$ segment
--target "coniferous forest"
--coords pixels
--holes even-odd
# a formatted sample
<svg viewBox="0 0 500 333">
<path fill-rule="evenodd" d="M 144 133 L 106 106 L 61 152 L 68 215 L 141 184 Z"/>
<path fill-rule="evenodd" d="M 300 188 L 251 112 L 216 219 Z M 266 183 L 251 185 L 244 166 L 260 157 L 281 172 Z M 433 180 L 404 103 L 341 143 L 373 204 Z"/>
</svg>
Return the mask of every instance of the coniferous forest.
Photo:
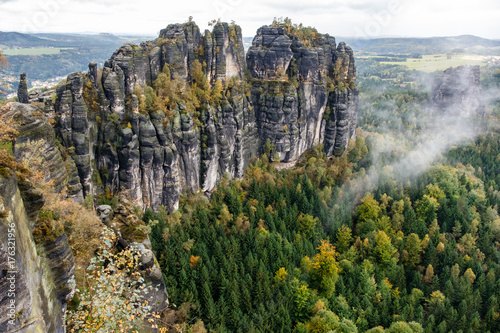
<svg viewBox="0 0 500 333">
<path fill-rule="evenodd" d="M 202 195 L 183 196 L 179 211 L 169 215 L 162 209 L 156 214 L 147 210 L 143 218 L 151 229 L 151 241 L 164 275 L 171 301 L 194 322 L 202 320 L 207 330 L 218 332 L 499 332 L 500 240 L 500 218 L 498 214 L 500 174 L 498 163 L 500 138 L 494 128 L 499 105 L 493 103 L 488 118 L 489 128 L 473 141 L 440 154 L 425 172 L 402 177 L 393 170 L 394 161 L 417 144 L 411 140 L 426 131 L 425 126 L 417 118 L 429 96 L 424 92 L 386 87 L 387 92 L 374 96 L 368 88 L 362 97 L 372 101 L 360 116 L 366 131 L 361 131 L 343 156 L 327 158 L 320 147 L 306 152 L 294 169 L 282 170 L 272 157 L 272 144 L 260 159 L 254 159 L 242 179 L 230 181 L 224 178 L 209 199 Z M 400 124 L 377 115 L 377 106 L 389 101 L 396 101 Z M 373 154 L 382 139 L 404 141 L 401 149 L 374 158 Z M 494 69 L 482 84 L 499 85 Z M 369 171 L 379 169 L 376 181 L 370 187 Z M 388 122 L 393 128 L 387 129 L 382 122 Z M 359 85 L 370 85 L 368 79 Z"/>
</svg>

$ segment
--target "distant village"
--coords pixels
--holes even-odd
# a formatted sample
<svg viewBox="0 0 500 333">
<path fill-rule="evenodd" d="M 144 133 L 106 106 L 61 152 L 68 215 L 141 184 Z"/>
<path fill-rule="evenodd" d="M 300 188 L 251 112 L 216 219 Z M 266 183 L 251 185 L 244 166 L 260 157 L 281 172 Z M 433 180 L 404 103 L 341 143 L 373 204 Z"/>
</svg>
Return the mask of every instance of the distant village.
<svg viewBox="0 0 500 333">
<path fill-rule="evenodd" d="M 31 81 L 29 85 L 29 91 L 36 90 L 43 90 L 48 89 L 55 86 L 56 85 L 66 77 L 67 76 L 61 76 L 53 78 L 43 81 L 39 80 Z M 7 95 L 7 99 L 9 99 L 14 98 L 17 94 L 17 92 L 13 92 Z M 19 80 L 19 78 L 16 79 Z"/>
</svg>

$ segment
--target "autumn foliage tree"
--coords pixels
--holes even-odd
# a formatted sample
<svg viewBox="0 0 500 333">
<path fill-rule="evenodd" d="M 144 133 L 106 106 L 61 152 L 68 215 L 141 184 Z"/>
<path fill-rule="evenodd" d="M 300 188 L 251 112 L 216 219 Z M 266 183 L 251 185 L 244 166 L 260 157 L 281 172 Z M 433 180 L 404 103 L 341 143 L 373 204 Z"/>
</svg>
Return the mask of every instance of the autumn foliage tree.
<svg viewBox="0 0 500 333">
<path fill-rule="evenodd" d="M 313 258 L 310 264 L 311 274 L 313 279 L 317 284 L 320 290 L 324 292 L 329 298 L 333 293 L 335 289 L 335 283 L 337 282 L 339 271 L 339 266 L 336 259 L 338 255 L 333 245 L 328 240 L 322 240 L 320 245 L 317 247 L 318 253 Z"/>
<path fill-rule="evenodd" d="M 352 153 L 352 143 L 343 157 L 328 159 L 319 148 L 307 151 L 294 168 L 278 171 L 269 158 L 275 150 L 270 141 L 262 159 L 253 159 L 243 179 L 222 180 L 210 197 L 202 202 L 194 195 L 182 200 L 176 213 L 160 218 L 160 213 L 149 221 L 152 245 L 164 274 L 170 300 L 178 304 L 192 304 L 190 318 L 201 318 L 209 331 L 314 332 L 336 331 L 341 332 L 499 332 L 499 282 L 500 220 L 498 213 L 500 202 L 500 163 L 500 142 L 498 138 L 481 144 L 479 149 L 491 152 L 480 158 L 476 149 L 468 149 L 465 156 L 476 156 L 484 167 L 438 165 L 402 184 L 391 176 L 391 167 L 377 186 L 360 192 L 351 200 L 348 192 L 356 192 L 357 179 L 363 179 L 367 172 L 358 167 L 364 155 Z"/>
<path fill-rule="evenodd" d="M 4 51 L 0 50 L 0 69 L 1 69 L 8 66 L 8 64 L 7 60 L 3 54 L 3 52 Z M 2 93 L 1 86 L 0 87 L 0 94 Z"/>
<path fill-rule="evenodd" d="M 18 134 L 17 130 L 11 125 L 13 120 L 9 115 L 11 108 L 9 105 L 0 106 L 0 176 L 7 177 L 11 176 L 19 172 L 25 176 L 29 175 L 29 171 L 22 163 L 18 163 L 14 158 L 12 149 L 13 147 L 13 142 Z"/>
<path fill-rule="evenodd" d="M 3 56 L 3 52 L 4 51 L 0 50 L 0 68 L 2 68 L 8 65 L 8 63 L 4 55 Z"/>
<path fill-rule="evenodd" d="M 97 254 L 91 261 L 88 267 L 84 288 L 77 290 L 79 300 L 75 311 L 66 311 L 66 322 L 69 332 L 138 332 L 137 328 L 145 321 L 151 321 L 153 328 L 158 328 L 156 321 L 157 317 L 152 311 L 152 306 L 148 301 L 147 296 L 152 290 L 152 286 L 147 286 L 139 268 L 141 255 L 140 250 L 132 246 L 115 254 L 113 249 L 116 238 L 115 233 L 110 229 L 106 228 L 102 235 L 102 244 Z M 159 332 L 167 332 L 164 328 Z"/>
</svg>

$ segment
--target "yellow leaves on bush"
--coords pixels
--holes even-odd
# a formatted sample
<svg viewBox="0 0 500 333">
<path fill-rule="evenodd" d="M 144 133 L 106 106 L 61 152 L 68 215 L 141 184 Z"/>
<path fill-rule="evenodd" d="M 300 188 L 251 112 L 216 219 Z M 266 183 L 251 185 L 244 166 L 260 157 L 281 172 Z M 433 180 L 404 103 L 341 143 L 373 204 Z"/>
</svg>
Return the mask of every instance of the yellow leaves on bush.
<svg viewBox="0 0 500 333">
<path fill-rule="evenodd" d="M 12 154 L 13 141 L 19 133 L 11 125 L 13 119 L 8 115 L 11 110 L 11 106 L 7 105 L 1 107 L 0 112 L 0 176 L 5 177 L 9 177 L 16 173 L 17 176 L 26 177 L 31 175 L 30 171 L 22 164 L 16 161 Z"/>
<path fill-rule="evenodd" d="M 85 79 L 89 81 L 87 81 L 83 88 L 83 92 L 82 96 L 91 114 L 96 114 L 100 112 L 100 107 L 99 96 L 97 90 L 92 86 L 92 82 L 87 78 Z"/>
<path fill-rule="evenodd" d="M 101 237 L 104 241 L 96 252 L 96 256 L 90 260 L 90 265 L 86 266 L 87 273 L 84 288 L 77 289 L 78 296 L 81 301 L 74 310 L 66 312 L 66 324 L 70 332 L 80 331 L 91 332 L 128 332 L 135 331 L 142 322 L 149 321 L 153 327 L 157 328 L 158 313 L 153 312 L 149 301 L 151 293 L 155 290 L 155 286 L 147 284 L 140 269 L 142 252 L 138 247 L 132 245 L 121 251 L 115 253 L 111 240 L 117 236 L 110 228 L 104 228 Z"/>
<path fill-rule="evenodd" d="M 75 272 L 75 277 L 78 285 L 83 281 L 84 272 L 90 261 L 94 253 L 99 247 L 101 243 L 100 236 L 104 227 L 102 223 L 94 211 L 86 209 L 80 204 L 69 199 L 62 200 L 59 194 L 55 193 L 46 193 L 45 197 L 46 201 L 44 208 L 58 218 L 57 219 L 58 223 L 62 225 L 68 238 L 68 242 L 72 250 L 75 260 L 76 267 Z"/>
<path fill-rule="evenodd" d="M 0 110 L 0 142 L 4 142 L 13 140 L 18 134 L 17 130 L 14 129 L 11 125 L 11 124 L 13 120 L 12 118 L 8 118 L 7 114 L 11 111 L 11 106 L 7 105 L 2 107 Z"/>
</svg>

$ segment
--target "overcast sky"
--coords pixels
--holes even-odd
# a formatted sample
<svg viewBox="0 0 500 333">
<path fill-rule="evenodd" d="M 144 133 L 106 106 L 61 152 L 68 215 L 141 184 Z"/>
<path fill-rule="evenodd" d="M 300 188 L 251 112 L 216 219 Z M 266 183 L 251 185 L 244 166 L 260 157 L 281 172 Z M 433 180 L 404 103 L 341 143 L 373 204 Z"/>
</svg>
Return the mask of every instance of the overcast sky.
<svg viewBox="0 0 500 333">
<path fill-rule="evenodd" d="M 290 17 L 293 21 L 316 27 L 320 32 L 338 36 L 354 37 L 409 36 L 422 37 L 470 34 L 488 38 L 500 39 L 500 0 L 494 0 L 362 0 L 265 0 L 133 0 L 0 0 L 0 31 L 40 32 L 101 32 L 143 34 L 154 36 L 170 23 L 183 23 L 191 15 L 202 30 L 208 28 L 208 21 L 218 18 L 227 22 L 233 20 L 242 27 L 244 36 L 253 36 L 259 27 L 272 22 L 273 17 Z"/>
</svg>

